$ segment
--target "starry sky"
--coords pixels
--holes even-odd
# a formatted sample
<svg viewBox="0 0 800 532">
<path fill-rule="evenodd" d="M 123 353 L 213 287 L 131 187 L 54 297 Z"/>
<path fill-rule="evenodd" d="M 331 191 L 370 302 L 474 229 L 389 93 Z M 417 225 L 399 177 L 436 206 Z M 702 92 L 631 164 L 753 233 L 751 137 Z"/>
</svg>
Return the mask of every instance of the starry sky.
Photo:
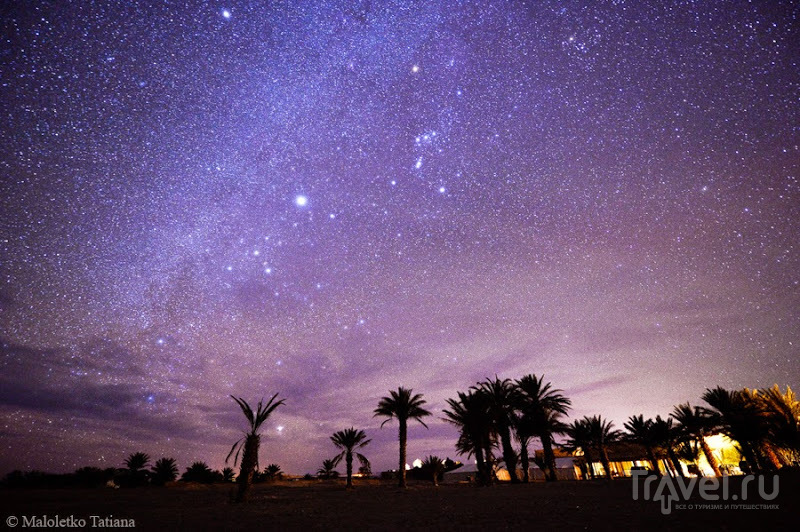
<svg viewBox="0 0 800 532">
<path fill-rule="evenodd" d="M 376 472 L 396 465 L 396 428 L 371 417 L 379 398 L 402 384 L 424 394 L 435 417 L 410 431 L 409 460 L 431 454 L 454 457 L 455 430 L 441 420 L 445 400 L 485 377 L 543 374 L 573 400 L 573 416 L 601 413 L 621 425 L 630 414 L 667 415 L 676 403 L 698 400 L 705 387 L 800 386 L 800 226 L 800 7 L 794 2 L 530 1 L 239 1 L 4 2 L 0 14 L 0 135 L 0 469 L 70 471 L 82 465 L 117 466 L 133 451 L 177 458 L 181 470 L 197 459 L 219 468 L 245 422 L 229 393 L 255 402 L 276 392 L 286 400 L 265 426 L 261 460 L 293 473 L 313 472 L 335 452 L 327 436 L 353 424 L 374 439 L 366 451 Z"/>
</svg>

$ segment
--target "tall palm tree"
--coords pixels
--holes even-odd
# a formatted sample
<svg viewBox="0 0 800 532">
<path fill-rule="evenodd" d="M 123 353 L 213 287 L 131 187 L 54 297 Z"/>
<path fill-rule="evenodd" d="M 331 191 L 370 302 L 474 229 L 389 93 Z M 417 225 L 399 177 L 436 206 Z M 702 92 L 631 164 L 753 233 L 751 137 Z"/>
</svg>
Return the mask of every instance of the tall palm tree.
<svg viewBox="0 0 800 532">
<path fill-rule="evenodd" d="M 283 476 L 283 472 L 278 464 L 270 464 L 264 469 L 263 476 L 266 481 L 271 481 L 280 480 Z"/>
<path fill-rule="evenodd" d="M 426 428 L 429 428 L 421 419 L 432 414 L 422 407 L 426 402 L 421 394 L 412 395 L 413 390 L 399 387 L 397 391 L 390 391 L 390 396 L 381 398 L 378 405 L 374 412 L 374 417 L 387 417 L 380 426 L 382 427 L 394 418 L 398 419 L 399 427 L 399 485 L 402 489 L 407 487 L 406 476 L 407 442 L 407 425 L 409 420 L 416 420 Z"/>
<path fill-rule="evenodd" d="M 234 466 L 237 462 L 241 451 L 242 453 L 241 469 L 237 480 L 239 487 L 237 497 L 238 502 L 246 501 L 248 491 L 252 482 L 254 473 L 258 468 L 258 454 L 260 443 L 260 428 L 278 406 L 285 404 L 283 399 L 276 401 L 278 392 L 270 398 L 265 406 L 263 400 L 259 402 L 255 411 L 250 406 L 244 399 L 231 396 L 240 407 L 248 422 L 248 430 L 244 432 L 244 436 L 233 445 L 226 459 L 226 464 L 235 451 Z"/>
<path fill-rule="evenodd" d="M 711 414 L 718 417 L 722 431 L 730 438 L 737 441 L 747 461 L 758 471 L 764 469 L 779 468 L 781 465 L 768 443 L 769 432 L 768 415 L 754 393 L 748 390 L 736 391 L 730 391 L 720 387 L 712 389 L 707 389 L 701 398 L 712 407 Z"/>
<path fill-rule="evenodd" d="M 496 376 L 494 380 L 488 378 L 470 389 L 485 396 L 487 400 L 490 414 L 501 442 L 503 458 L 512 483 L 520 483 L 517 474 L 517 454 L 512 445 L 511 432 L 514 421 L 514 409 L 518 401 L 518 392 L 510 379 L 500 379 Z"/>
<path fill-rule="evenodd" d="M 683 432 L 684 436 L 697 443 L 701 449 L 709 465 L 712 469 L 715 476 L 721 476 L 721 471 L 717 461 L 704 437 L 711 434 L 717 423 L 715 417 L 711 415 L 704 409 L 696 406 L 692 407 L 688 402 L 674 407 L 671 417 L 678 423 L 678 428 Z"/>
<path fill-rule="evenodd" d="M 336 461 L 333 459 L 324 459 L 322 465 L 322 466 L 317 472 L 317 476 L 322 479 L 327 479 L 338 478 L 339 474 L 335 469 L 337 465 Z"/>
<path fill-rule="evenodd" d="M 344 457 L 346 465 L 347 488 L 352 488 L 353 456 L 355 454 L 362 465 L 369 464 L 368 459 L 362 454 L 355 451 L 364 447 L 372 441 L 366 438 L 366 433 L 362 430 L 357 430 L 352 427 L 351 428 L 336 432 L 330 438 L 337 448 L 343 451 L 333 459 L 336 466 Z"/>
<path fill-rule="evenodd" d="M 444 410 L 445 420 L 459 428 L 460 434 L 456 447 L 457 451 L 468 456 L 475 456 L 478 472 L 478 484 L 487 485 L 491 483 L 492 477 L 488 462 L 488 458 L 494 445 L 494 425 L 489 412 L 488 399 L 482 394 L 470 391 L 466 393 L 458 392 L 458 398 L 447 399 L 448 409 Z"/>
<path fill-rule="evenodd" d="M 564 448 L 573 452 L 580 451 L 583 455 L 583 461 L 586 468 L 586 475 L 592 479 L 596 478 L 593 467 L 594 455 L 592 437 L 586 418 L 575 420 L 566 426 L 565 433 L 568 439 L 563 445 Z"/>
<path fill-rule="evenodd" d="M 779 456 L 785 466 L 791 461 L 800 461 L 800 401 L 796 397 L 791 388 L 787 386 L 786 393 L 782 393 L 776 383 L 772 388 L 760 391 L 759 398 L 769 419 L 769 438 L 772 444 L 782 452 Z M 789 456 L 791 460 L 786 459 L 783 453 Z"/>
<path fill-rule="evenodd" d="M 562 390 L 553 388 L 550 382 L 544 383 L 544 376 L 538 377 L 531 373 L 516 381 L 516 386 L 519 392 L 519 407 L 522 414 L 521 424 L 529 429 L 532 435 L 539 437 L 542 443 L 545 467 L 544 473 L 547 481 L 553 481 L 557 480 L 555 455 L 553 449 L 553 435 L 563 433 L 566 425 L 560 420 L 567 414 L 572 402 L 562 394 Z M 527 475 L 527 465 L 523 463 L 523 468 Z"/>
<path fill-rule="evenodd" d="M 600 416 L 593 416 L 591 417 L 585 417 L 586 423 L 590 438 L 591 445 L 597 450 L 606 473 L 607 480 L 611 481 L 612 477 L 607 449 L 608 444 L 618 441 L 622 435 L 618 430 L 613 430 L 613 423 L 604 419 Z"/>
<path fill-rule="evenodd" d="M 179 471 L 176 464 L 176 460 L 173 458 L 168 458 L 164 457 L 156 461 L 152 469 L 152 474 L 153 482 L 158 485 L 164 485 L 165 483 L 175 481 Z"/>
<path fill-rule="evenodd" d="M 651 464 L 651 469 L 660 477 L 661 473 L 654 449 L 656 442 L 654 441 L 653 420 L 649 419 L 645 420 L 641 414 L 637 416 L 631 416 L 624 426 L 628 433 L 625 439 L 643 446 L 647 455 L 648 460 Z"/>
<path fill-rule="evenodd" d="M 666 453 L 672 466 L 673 474 L 677 472 L 680 477 L 685 478 L 685 474 L 677 453 L 676 449 L 680 447 L 682 434 L 680 428 L 673 425 L 673 418 L 664 419 L 657 415 L 650 428 L 652 445 Z"/>
</svg>

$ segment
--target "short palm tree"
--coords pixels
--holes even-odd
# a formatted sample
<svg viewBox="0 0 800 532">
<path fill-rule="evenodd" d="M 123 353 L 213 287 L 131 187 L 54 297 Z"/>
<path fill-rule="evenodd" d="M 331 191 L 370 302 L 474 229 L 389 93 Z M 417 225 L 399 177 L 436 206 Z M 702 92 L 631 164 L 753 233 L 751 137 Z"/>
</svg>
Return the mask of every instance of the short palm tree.
<svg viewBox="0 0 800 532">
<path fill-rule="evenodd" d="M 595 476 L 593 464 L 594 460 L 593 444 L 589 427 L 586 418 L 575 420 L 564 429 L 568 439 L 562 446 L 573 453 L 579 451 L 583 454 L 583 461 L 586 468 L 586 475 L 594 480 Z"/>
<path fill-rule="evenodd" d="M 317 476 L 322 479 L 326 479 L 338 478 L 339 474 L 335 469 L 337 465 L 336 461 L 333 459 L 327 459 L 323 461 L 322 466 L 317 472 Z"/>
<path fill-rule="evenodd" d="M 276 464 L 269 464 L 264 470 L 263 476 L 266 481 L 273 481 L 282 479 L 283 473 L 280 466 Z"/>
<path fill-rule="evenodd" d="M 655 447 L 657 444 L 654 437 L 653 420 L 649 419 L 645 420 L 642 415 L 631 416 L 628 421 L 623 424 L 627 432 L 626 439 L 644 447 L 648 460 L 651 465 L 651 469 L 660 477 L 661 473 L 657 459 L 655 455 Z"/>
<path fill-rule="evenodd" d="M 585 417 L 586 425 L 589 433 L 591 445 L 596 449 L 600 456 L 601 462 L 605 470 L 607 479 L 611 482 L 612 476 L 610 466 L 610 461 L 608 455 L 608 444 L 613 443 L 619 440 L 621 436 L 620 432 L 613 429 L 613 423 L 604 419 L 600 416 L 594 416 L 590 417 Z"/>
<path fill-rule="evenodd" d="M 510 379 L 500 379 L 496 376 L 494 380 L 488 378 L 472 387 L 475 392 L 484 395 L 487 400 L 490 414 L 501 442 L 503 458 L 512 483 L 518 483 L 519 479 L 517 475 L 517 454 L 512 445 L 511 432 L 514 422 L 514 409 L 518 401 L 518 392 L 512 383 Z"/>
<path fill-rule="evenodd" d="M 423 460 L 421 469 L 427 474 L 431 475 L 433 484 L 438 487 L 439 478 L 444 472 L 446 468 L 445 463 L 442 459 L 434 455 L 430 455 L 424 460 Z"/>
<path fill-rule="evenodd" d="M 214 482 L 215 476 L 214 471 L 204 462 L 198 461 L 191 464 L 183 474 L 181 480 L 188 482 L 210 483 Z"/>
<path fill-rule="evenodd" d="M 179 471 L 176 464 L 176 460 L 173 458 L 165 458 L 167 457 L 157 460 L 152 468 L 152 478 L 154 483 L 158 485 L 163 485 L 169 482 L 175 481 Z"/>
<path fill-rule="evenodd" d="M 381 424 L 381 427 L 394 418 L 398 419 L 399 427 L 399 485 L 402 489 L 407 487 L 406 476 L 407 443 L 407 425 L 409 420 L 415 420 L 427 428 L 429 428 L 421 419 L 432 414 L 422 406 L 426 403 L 421 393 L 412 395 L 413 390 L 399 387 L 397 391 L 390 391 L 390 396 L 381 399 L 374 413 L 374 417 L 384 417 L 388 418 Z"/>
<path fill-rule="evenodd" d="M 137 452 L 132 454 L 125 460 L 125 464 L 128 470 L 132 484 L 137 485 L 146 483 L 148 479 L 148 471 L 146 469 L 150 462 L 150 456 L 143 452 Z"/>
<path fill-rule="evenodd" d="M 363 448 L 372 441 L 367 438 L 364 430 L 357 430 L 352 427 L 351 428 L 336 432 L 330 438 L 337 448 L 343 451 L 334 458 L 334 465 L 338 465 L 343 457 L 345 460 L 346 468 L 347 488 L 352 488 L 353 459 L 354 453 L 362 465 L 369 464 L 368 458 L 355 450 Z"/>
<path fill-rule="evenodd" d="M 494 445 L 494 425 L 489 410 L 488 399 L 482 394 L 471 391 L 467 393 L 458 392 L 458 399 L 447 399 L 448 409 L 444 410 L 445 420 L 459 428 L 460 434 L 456 447 L 457 451 L 468 456 L 475 456 L 478 472 L 478 484 L 487 485 L 491 483 L 493 477 L 488 460 Z"/>
<path fill-rule="evenodd" d="M 235 472 L 233 468 L 229 467 L 225 467 L 221 472 L 222 474 L 222 478 L 223 482 L 233 482 L 235 478 Z"/>
<path fill-rule="evenodd" d="M 252 483 L 254 473 L 258 468 L 258 454 L 260 443 L 259 429 L 276 408 L 284 403 L 283 399 L 276 401 L 278 395 L 276 392 L 264 406 L 261 400 L 254 411 L 244 399 L 231 396 L 240 407 L 248 422 L 248 430 L 244 432 L 244 436 L 233 445 L 226 459 L 226 464 L 235 451 L 234 466 L 237 462 L 241 452 L 242 454 L 241 469 L 237 479 L 239 487 L 236 501 L 241 502 L 246 501 L 247 493 Z"/>
<path fill-rule="evenodd" d="M 688 402 L 674 407 L 671 417 L 678 423 L 678 428 L 683 434 L 684 438 L 694 442 L 699 446 L 715 476 L 721 476 L 721 471 L 718 462 L 712 452 L 705 438 L 711 434 L 717 423 L 715 417 L 711 415 L 704 409 L 696 406 L 692 407 Z"/>
<path fill-rule="evenodd" d="M 521 424 L 534 436 L 538 436 L 542 443 L 545 467 L 544 471 L 546 480 L 551 481 L 557 480 L 555 455 L 553 449 L 553 435 L 563 433 L 566 427 L 560 419 L 567 414 L 572 402 L 562 394 L 562 390 L 552 388 L 552 384 L 543 380 L 545 376 L 539 377 L 530 373 L 515 382 L 518 392 L 519 408 L 522 415 Z M 527 478 L 527 464 L 523 465 Z"/>
</svg>

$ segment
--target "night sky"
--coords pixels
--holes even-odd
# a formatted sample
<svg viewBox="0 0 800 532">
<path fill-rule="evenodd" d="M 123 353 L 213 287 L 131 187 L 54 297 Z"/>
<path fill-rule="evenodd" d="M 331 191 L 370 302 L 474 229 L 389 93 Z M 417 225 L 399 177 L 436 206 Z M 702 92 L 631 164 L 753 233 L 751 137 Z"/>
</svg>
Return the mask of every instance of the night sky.
<svg viewBox="0 0 800 532">
<path fill-rule="evenodd" d="M 196 459 L 219 468 L 245 421 L 229 393 L 253 402 L 277 392 L 287 401 L 266 424 L 260 460 L 292 473 L 314 472 L 335 453 L 329 435 L 353 424 L 375 439 L 365 450 L 377 472 L 397 465 L 396 423 L 381 429 L 371 413 L 388 390 L 403 385 L 424 394 L 436 417 L 410 431 L 409 460 L 431 454 L 455 457 L 456 430 L 441 420 L 445 399 L 488 376 L 512 377 L 542 373 L 573 400 L 573 416 L 604 414 L 620 426 L 630 414 L 665 415 L 679 402 L 697 402 L 706 387 L 800 386 L 800 28 L 798 3 L 616 1 L 400 2 L 81 2 L 4 2 L 0 14 L 0 187 L 0 473 L 16 468 L 70 471 L 83 465 L 118 466 L 131 451 L 176 457 L 182 470 Z"/>
</svg>

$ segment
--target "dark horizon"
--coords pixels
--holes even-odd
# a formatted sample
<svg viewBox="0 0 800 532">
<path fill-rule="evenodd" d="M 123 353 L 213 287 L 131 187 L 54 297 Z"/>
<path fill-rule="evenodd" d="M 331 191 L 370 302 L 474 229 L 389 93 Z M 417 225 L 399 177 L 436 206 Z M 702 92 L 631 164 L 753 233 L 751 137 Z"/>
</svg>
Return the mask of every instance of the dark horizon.
<svg viewBox="0 0 800 532">
<path fill-rule="evenodd" d="M 266 424 L 260 459 L 295 474 L 312 473 L 335 452 L 328 436 L 352 425 L 373 440 L 366 452 L 376 472 L 396 467 L 396 426 L 371 417 L 379 399 L 401 385 L 423 394 L 434 414 L 429 428 L 410 426 L 408 462 L 431 454 L 456 459 L 457 430 L 440 419 L 446 400 L 485 378 L 542 375 L 573 400 L 572 418 L 601 413 L 619 428 L 630 415 L 665 416 L 680 402 L 698 403 L 705 388 L 796 387 L 800 380 L 800 261 L 797 253 L 800 145 L 798 4 L 794 3 L 702 4 L 543 2 L 375 3 L 329 1 L 280 4 L 188 2 L 182 6 L 70 2 L 6 5 L 0 9 L 4 37 L 0 206 L 0 352 L 1 474 L 16 468 L 68 472 L 83 466 L 119 466 L 132 451 L 177 458 L 180 470 L 199 459 L 218 469 L 244 424 L 231 394 L 256 402 L 277 392 L 287 401 Z"/>
</svg>

